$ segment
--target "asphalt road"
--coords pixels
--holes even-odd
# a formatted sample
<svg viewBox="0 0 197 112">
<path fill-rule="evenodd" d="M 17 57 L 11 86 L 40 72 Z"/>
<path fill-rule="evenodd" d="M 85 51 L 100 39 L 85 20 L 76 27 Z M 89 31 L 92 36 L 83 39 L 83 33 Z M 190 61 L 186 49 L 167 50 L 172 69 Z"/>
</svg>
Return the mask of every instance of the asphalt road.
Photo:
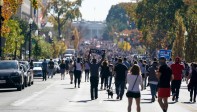
<svg viewBox="0 0 197 112">
<path fill-rule="evenodd" d="M 14 89 L 0 90 L 0 112 L 127 112 L 127 99 L 125 95 L 122 101 L 116 100 L 116 94 L 113 99 L 108 99 L 107 93 L 103 90 L 99 90 L 99 99 L 91 101 L 90 98 L 90 86 L 89 82 L 84 82 L 84 79 L 82 79 L 81 88 L 74 88 L 74 84 L 70 85 L 69 76 L 67 75 L 65 80 L 60 80 L 60 75 L 56 74 L 54 78 L 46 81 L 42 81 L 42 79 L 35 79 L 34 85 L 23 90 L 19 92 Z M 181 89 L 179 102 L 177 103 L 172 102 L 170 97 L 169 104 L 169 112 L 197 112 L 197 104 L 193 104 L 189 103 L 189 93 L 186 86 L 185 82 L 183 82 Z M 157 102 L 150 103 L 150 97 L 151 99 L 150 93 L 149 86 L 146 90 L 142 91 L 141 106 L 141 112 L 162 112 Z M 136 109 L 135 102 L 133 102 L 133 106 L 132 108 L 134 112 L 136 112 L 135 109 Z"/>
</svg>

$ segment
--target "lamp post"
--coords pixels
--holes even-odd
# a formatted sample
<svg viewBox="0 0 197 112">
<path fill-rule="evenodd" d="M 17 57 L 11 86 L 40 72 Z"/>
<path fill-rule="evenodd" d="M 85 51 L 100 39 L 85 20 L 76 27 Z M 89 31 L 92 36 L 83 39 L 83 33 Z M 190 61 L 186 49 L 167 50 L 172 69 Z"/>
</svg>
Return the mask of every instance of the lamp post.
<svg viewBox="0 0 197 112">
<path fill-rule="evenodd" d="M 29 29 L 30 27 L 29 36 L 29 63 L 31 60 L 31 42 L 32 44 L 31 37 L 32 25 L 33 21 L 31 17 L 29 20 Z"/>
<path fill-rule="evenodd" d="M 15 43 L 15 49 L 14 56 L 14 60 L 16 60 L 16 59 L 17 55 L 16 57 L 17 53 L 17 44 L 18 40 L 16 38 Z"/>
<path fill-rule="evenodd" d="M 1 42 L 2 44 L 1 40 L 2 36 L 1 38 L 1 34 L 2 24 L 3 18 L 1 14 L 2 14 L 2 7 L 4 3 L 3 0 L 0 0 L 0 60 L 2 57 L 2 47 Z"/>
</svg>

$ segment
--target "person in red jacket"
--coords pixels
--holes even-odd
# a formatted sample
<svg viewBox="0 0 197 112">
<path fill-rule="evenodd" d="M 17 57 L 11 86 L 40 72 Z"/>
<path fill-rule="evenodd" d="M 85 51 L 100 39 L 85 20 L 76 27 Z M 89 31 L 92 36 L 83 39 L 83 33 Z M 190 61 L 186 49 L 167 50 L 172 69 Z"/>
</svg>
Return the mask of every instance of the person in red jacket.
<svg viewBox="0 0 197 112">
<path fill-rule="evenodd" d="M 182 76 L 182 72 L 184 69 L 184 67 L 181 63 L 181 61 L 179 57 L 178 56 L 175 60 L 175 63 L 171 65 L 172 73 L 174 77 L 174 79 L 172 81 L 171 85 L 171 89 L 173 97 L 172 96 L 172 101 L 176 100 L 176 102 L 178 102 L 179 94 L 179 92 L 181 84 Z"/>
</svg>

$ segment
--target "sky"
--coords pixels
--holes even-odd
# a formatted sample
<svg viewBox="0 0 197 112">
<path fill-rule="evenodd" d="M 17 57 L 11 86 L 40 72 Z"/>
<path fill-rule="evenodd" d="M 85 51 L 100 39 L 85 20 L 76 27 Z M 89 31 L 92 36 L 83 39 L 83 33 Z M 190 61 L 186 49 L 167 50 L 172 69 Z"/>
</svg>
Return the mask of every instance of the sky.
<svg viewBox="0 0 197 112">
<path fill-rule="evenodd" d="M 83 0 L 82 4 L 82 8 L 81 6 L 80 10 L 82 14 L 82 18 L 85 20 L 94 21 L 104 21 L 106 19 L 108 12 L 112 5 L 113 5 L 123 2 L 130 2 L 133 0 Z"/>
</svg>

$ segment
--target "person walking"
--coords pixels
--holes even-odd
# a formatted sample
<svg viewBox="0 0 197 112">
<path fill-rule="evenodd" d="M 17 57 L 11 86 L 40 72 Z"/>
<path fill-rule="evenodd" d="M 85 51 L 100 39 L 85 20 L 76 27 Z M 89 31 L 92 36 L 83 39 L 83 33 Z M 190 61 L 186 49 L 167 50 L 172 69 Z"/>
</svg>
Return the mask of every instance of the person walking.
<svg viewBox="0 0 197 112">
<path fill-rule="evenodd" d="M 120 58 L 119 57 L 118 62 L 115 67 L 114 69 L 115 75 L 115 85 L 116 89 L 117 99 L 118 99 L 122 100 L 123 94 L 124 96 L 124 91 L 126 79 L 127 72 L 128 68 L 122 63 L 122 59 Z"/>
<path fill-rule="evenodd" d="M 189 76 L 188 78 L 190 79 L 188 86 L 188 89 L 190 93 L 190 102 L 194 101 L 193 102 L 195 103 L 196 102 L 197 88 L 197 64 L 193 63 L 192 65 L 191 63 L 192 72 Z"/>
<path fill-rule="evenodd" d="M 70 60 L 69 66 L 69 70 L 70 80 L 70 84 L 73 84 L 73 80 L 74 70 L 74 65 L 73 60 Z"/>
<path fill-rule="evenodd" d="M 68 57 L 65 61 L 65 69 L 67 75 L 69 71 L 69 60 Z"/>
<path fill-rule="evenodd" d="M 105 54 L 103 55 L 101 61 L 97 63 L 97 59 L 93 58 L 92 60 L 92 64 L 90 61 L 90 57 L 91 53 L 90 51 L 88 57 L 88 61 L 90 68 L 90 86 L 91 100 L 97 99 L 98 97 L 98 90 L 99 76 L 99 67 L 100 67 L 103 60 L 104 60 Z"/>
<path fill-rule="evenodd" d="M 156 91 L 157 93 L 158 80 L 156 74 L 157 69 L 158 71 L 158 63 L 157 62 L 153 62 L 152 66 L 150 67 L 148 71 L 149 71 L 148 80 L 150 87 L 152 97 L 151 102 L 154 102 L 155 101 Z"/>
<path fill-rule="evenodd" d="M 168 65 L 166 63 L 166 59 L 163 57 L 162 57 L 159 59 L 160 65 L 159 69 L 157 73 L 157 77 L 159 81 L 158 86 L 158 102 L 160 106 L 163 111 L 163 112 L 167 112 L 168 106 L 168 97 L 170 97 L 170 83 L 173 78 L 172 71 Z"/>
<path fill-rule="evenodd" d="M 84 65 L 85 69 L 85 83 L 86 81 L 89 82 L 89 79 L 90 67 L 87 60 L 86 60 Z"/>
<path fill-rule="evenodd" d="M 106 60 L 102 62 L 100 75 L 101 77 L 101 91 L 103 88 L 103 82 L 104 84 L 104 89 L 105 91 L 108 86 L 108 78 L 110 74 L 109 66 L 108 65 L 107 60 Z"/>
<path fill-rule="evenodd" d="M 43 62 L 42 61 L 42 66 L 43 78 L 43 82 L 45 80 L 46 82 L 47 79 L 47 75 L 46 77 L 47 73 L 47 66 L 48 68 L 47 63 L 45 58 Z"/>
<path fill-rule="evenodd" d="M 48 79 L 51 75 L 51 78 L 53 78 L 54 70 L 54 63 L 52 59 L 50 59 L 50 61 L 48 63 Z"/>
<path fill-rule="evenodd" d="M 184 68 L 184 67 L 181 63 L 180 65 L 181 61 L 179 57 L 178 56 L 175 60 L 175 63 L 171 65 L 172 73 L 174 76 L 174 78 L 171 84 L 171 88 L 172 94 L 173 98 L 172 96 L 172 101 L 174 101 L 174 99 L 177 103 L 178 102 L 180 87 L 181 87 L 182 75 Z"/>
<path fill-rule="evenodd" d="M 65 77 L 66 65 L 64 60 L 62 60 L 60 64 L 60 70 L 61 76 L 61 80 L 64 80 Z"/>
<path fill-rule="evenodd" d="M 111 61 L 109 61 L 109 70 L 110 72 L 108 80 L 109 85 L 108 83 L 108 89 L 111 89 L 112 80 L 113 76 L 113 63 L 112 65 Z"/>
<path fill-rule="evenodd" d="M 80 88 L 81 76 L 82 72 L 82 68 L 83 66 L 81 62 L 81 58 L 77 58 L 77 60 L 74 64 L 74 69 L 75 67 L 74 72 L 74 77 L 75 89 L 76 87 L 77 81 L 78 83 L 78 88 Z"/>
<path fill-rule="evenodd" d="M 140 104 L 140 97 L 141 97 L 139 85 L 140 86 L 142 82 L 142 77 L 140 71 L 140 67 L 137 65 L 133 65 L 131 69 L 130 68 L 130 72 L 127 75 L 127 82 L 129 86 L 128 85 L 128 90 L 126 94 L 126 95 L 128 99 L 128 112 L 131 112 L 131 110 L 133 98 L 135 98 L 137 107 L 137 112 L 140 112 L 141 111 Z"/>
</svg>

